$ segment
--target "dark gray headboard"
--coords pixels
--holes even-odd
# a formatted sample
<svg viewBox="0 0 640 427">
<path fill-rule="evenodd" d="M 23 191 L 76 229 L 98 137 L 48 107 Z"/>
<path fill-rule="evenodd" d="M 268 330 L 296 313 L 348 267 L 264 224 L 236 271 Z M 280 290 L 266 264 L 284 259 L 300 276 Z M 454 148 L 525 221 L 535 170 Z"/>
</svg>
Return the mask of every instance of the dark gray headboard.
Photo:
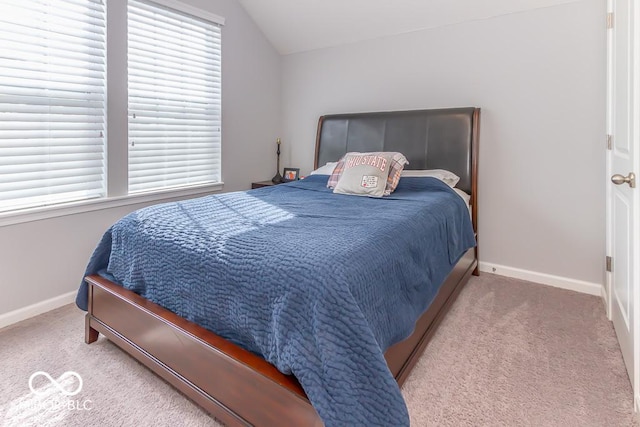
<svg viewBox="0 0 640 427">
<path fill-rule="evenodd" d="M 477 147 L 479 131 L 479 108 L 470 107 L 464 108 L 420 110 L 385 112 L 325 115 L 319 118 L 316 146 L 315 168 L 330 161 L 338 161 L 346 152 L 395 151 L 403 153 L 410 162 L 405 169 L 446 169 L 458 175 L 461 179 L 457 187 L 471 194 L 473 204 L 476 195 Z"/>
</svg>

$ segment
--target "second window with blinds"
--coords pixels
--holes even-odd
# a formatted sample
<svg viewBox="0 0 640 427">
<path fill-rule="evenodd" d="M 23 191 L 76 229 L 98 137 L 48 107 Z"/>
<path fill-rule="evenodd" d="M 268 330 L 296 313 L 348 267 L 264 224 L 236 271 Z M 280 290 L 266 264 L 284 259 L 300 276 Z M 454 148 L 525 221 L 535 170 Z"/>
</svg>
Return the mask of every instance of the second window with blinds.
<svg viewBox="0 0 640 427">
<path fill-rule="evenodd" d="M 128 192 L 133 193 L 219 182 L 221 170 L 221 31 L 217 24 L 151 2 L 128 0 L 128 49 L 127 53 L 128 73 Z"/>
</svg>

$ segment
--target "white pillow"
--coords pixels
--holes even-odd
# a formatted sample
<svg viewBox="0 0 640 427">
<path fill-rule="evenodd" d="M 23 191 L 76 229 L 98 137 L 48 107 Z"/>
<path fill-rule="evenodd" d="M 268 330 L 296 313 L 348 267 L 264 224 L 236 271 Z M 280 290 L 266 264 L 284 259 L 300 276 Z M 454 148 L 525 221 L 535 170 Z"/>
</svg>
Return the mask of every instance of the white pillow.
<svg viewBox="0 0 640 427">
<path fill-rule="evenodd" d="M 310 175 L 320 174 L 325 175 L 331 175 L 337 164 L 337 162 L 328 162 L 326 164 L 311 172 L 310 171 Z"/>
<path fill-rule="evenodd" d="M 460 181 L 460 177 L 449 171 L 442 169 L 420 170 L 408 170 L 406 169 L 402 171 L 401 177 L 434 177 L 439 179 L 444 182 L 448 185 L 453 188 Z"/>
</svg>

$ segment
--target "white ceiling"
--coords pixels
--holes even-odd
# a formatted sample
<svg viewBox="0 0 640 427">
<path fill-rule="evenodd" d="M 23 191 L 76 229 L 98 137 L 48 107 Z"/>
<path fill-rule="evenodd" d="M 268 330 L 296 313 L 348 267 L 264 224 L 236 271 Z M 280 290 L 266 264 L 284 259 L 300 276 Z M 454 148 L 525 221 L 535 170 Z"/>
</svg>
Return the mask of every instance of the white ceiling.
<svg viewBox="0 0 640 427">
<path fill-rule="evenodd" d="M 239 0 L 276 49 L 282 54 L 288 54 L 349 43 L 386 36 L 496 16 L 538 8 L 573 2 L 579 0 Z"/>
</svg>

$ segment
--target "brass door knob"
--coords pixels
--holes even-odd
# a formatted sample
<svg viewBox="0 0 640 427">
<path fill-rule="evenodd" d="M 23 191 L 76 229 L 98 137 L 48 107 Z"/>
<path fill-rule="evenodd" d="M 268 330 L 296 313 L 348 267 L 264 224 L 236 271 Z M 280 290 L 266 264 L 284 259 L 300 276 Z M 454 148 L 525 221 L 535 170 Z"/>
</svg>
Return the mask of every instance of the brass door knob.
<svg viewBox="0 0 640 427">
<path fill-rule="evenodd" d="M 614 184 L 619 185 L 626 183 L 632 188 L 636 188 L 635 175 L 632 171 L 626 177 L 620 174 L 616 174 L 611 177 L 611 180 Z"/>
</svg>

